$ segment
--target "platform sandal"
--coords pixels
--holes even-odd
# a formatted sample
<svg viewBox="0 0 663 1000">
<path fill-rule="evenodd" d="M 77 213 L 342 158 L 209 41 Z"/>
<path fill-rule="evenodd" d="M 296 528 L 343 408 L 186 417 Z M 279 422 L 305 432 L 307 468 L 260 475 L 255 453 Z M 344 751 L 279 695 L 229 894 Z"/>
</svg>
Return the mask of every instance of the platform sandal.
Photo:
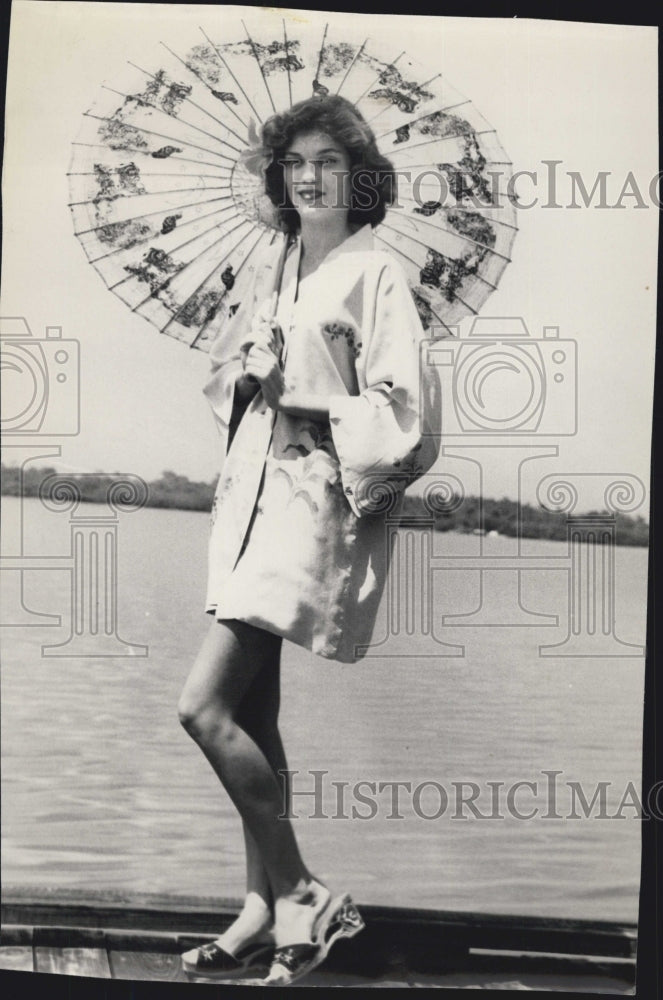
<svg viewBox="0 0 663 1000">
<path fill-rule="evenodd" d="M 274 944 L 263 942 L 254 943 L 244 946 L 234 956 L 225 950 L 216 940 L 184 953 L 181 957 L 182 968 L 187 974 L 214 978 L 230 978 L 250 972 L 258 972 L 269 968 L 274 955 Z"/>
<path fill-rule="evenodd" d="M 320 916 L 314 930 L 313 941 L 283 946 L 275 949 L 268 976 L 259 983 L 264 986 L 288 986 L 302 978 L 322 963 L 326 958 L 333 944 L 341 938 L 352 938 L 364 928 L 365 924 L 350 896 L 346 893 L 329 904 Z"/>
</svg>

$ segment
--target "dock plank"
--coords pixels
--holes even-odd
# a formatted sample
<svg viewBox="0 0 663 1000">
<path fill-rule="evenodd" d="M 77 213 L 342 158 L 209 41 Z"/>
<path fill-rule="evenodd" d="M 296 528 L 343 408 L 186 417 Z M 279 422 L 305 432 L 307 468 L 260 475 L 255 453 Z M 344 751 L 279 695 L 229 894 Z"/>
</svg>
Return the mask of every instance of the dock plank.
<svg viewBox="0 0 663 1000">
<path fill-rule="evenodd" d="M 188 978 L 182 969 L 179 954 L 167 954 L 152 952 L 127 951 L 111 950 L 108 954 L 112 977 L 119 980 L 145 980 L 187 982 Z"/>
<path fill-rule="evenodd" d="M 0 946 L 0 969 L 31 972 L 34 971 L 34 958 L 32 946 Z"/>
<path fill-rule="evenodd" d="M 406 936 L 417 945 L 415 950 L 425 958 L 440 947 L 444 951 L 473 949 L 520 950 L 635 959 L 637 940 L 637 924 L 622 922 L 506 914 L 496 914 L 359 905 L 368 927 L 376 928 L 375 938 L 382 938 L 388 953 Z M 165 894 L 138 894 L 111 891 L 83 892 L 35 886 L 3 888 L 2 925 L 65 926 L 80 928 L 108 928 L 185 935 L 218 935 L 236 916 L 241 904 L 228 898 L 169 896 Z M 369 946 L 362 934 L 364 954 Z"/>
<path fill-rule="evenodd" d="M 8 927 L 4 925 L 0 927 L 0 945 L 5 946 L 17 946 L 32 947 L 34 940 L 33 926 L 20 926 Z"/>
<path fill-rule="evenodd" d="M 335 945 L 323 969 L 315 971 L 302 985 L 362 986 L 371 988 L 422 987 L 535 990 L 541 988 L 572 992 L 634 994 L 637 925 L 617 922 L 367 906 L 361 908 L 367 926 L 361 936 Z M 113 892 L 92 894 L 66 893 L 51 889 L 5 890 L 3 886 L 0 967 L 15 972 L 32 971 L 137 981 L 192 982 L 181 969 L 180 953 L 214 938 L 236 913 L 236 904 L 226 899 L 141 896 Z"/>
<path fill-rule="evenodd" d="M 99 948 L 71 948 L 35 947 L 35 967 L 34 971 L 38 972 L 97 978 L 111 978 L 111 971 L 106 950 Z"/>
</svg>

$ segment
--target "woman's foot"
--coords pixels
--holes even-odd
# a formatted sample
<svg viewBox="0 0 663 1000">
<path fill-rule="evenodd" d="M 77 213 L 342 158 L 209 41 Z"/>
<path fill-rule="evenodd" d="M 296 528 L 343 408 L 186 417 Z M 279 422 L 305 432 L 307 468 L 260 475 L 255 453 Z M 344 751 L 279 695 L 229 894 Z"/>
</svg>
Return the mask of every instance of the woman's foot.
<svg viewBox="0 0 663 1000">
<path fill-rule="evenodd" d="M 293 893 L 276 899 L 274 911 L 274 932 L 276 947 L 282 947 L 288 945 L 315 942 L 316 934 L 316 926 L 325 912 L 332 898 L 329 889 L 319 881 L 313 879 L 306 883 L 302 883 Z"/>
<path fill-rule="evenodd" d="M 249 894 L 242 910 L 230 927 L 215 941 L 196 949 L 191 950 L 182 955 L 182 965 L 185 972 L 196 975 L 221 977 L 268 967 L 274 951 L 273 919 L 271 911 L 265 902 L 255 894 Z"/>
<path fill-rule="evenodd" d="M 325 960 L 330 949 L 337 939 L 353 937 L 363 929 L 364 923 L 351 898 L 347 893 L 333 900 L 328 900 L 314 919 L 312 941 L 287 944 L 276 947 L 268 975 L 259 983 L 264 986 L 289 986 L 305 976 Z"/>
<path fill-rule="evenodd" d="M 250 893 L 246 898 L 242 909 L 235 921 L 229 927 L 215 942 L 231 955 L 235 955 L 250 945 L 258 943 L 265 943 L 274 944 L 274 937 L 273 928 L 274 920 L 273 915 L 269 907 L 261 897 L 254 893 Z"/>
</svg>

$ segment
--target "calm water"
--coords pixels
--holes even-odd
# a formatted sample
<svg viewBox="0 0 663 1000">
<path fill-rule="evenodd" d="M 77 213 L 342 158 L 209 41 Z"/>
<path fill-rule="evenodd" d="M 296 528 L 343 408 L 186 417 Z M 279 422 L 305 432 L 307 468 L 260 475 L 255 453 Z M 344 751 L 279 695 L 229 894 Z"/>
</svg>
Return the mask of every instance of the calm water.
<svg viewBox="0 0 663 1000">
<path fill-rule="evenodd" d="M 521 602 L 532 611 L 560 616 L 559 627 L 439 627 L 440 614 L 469 612 L 480 602 L 477 573 L 436 571 L 434 601 L 439 637 L 466 647 L 463 658 L 431 656 L 428 642 L 418 634 L 392 639 L 361 665 L 332 664 L 290 645 L 284 647 L 282 727 L 296 789 L 313 788 L 312 769 L 322 770 L 323 818 L 312 819 L 313 799 L 301 796 L 294 801 L 297 831 L 309 866 L 338 889 L 351 888 L 358 902 L 628 920 L 637 918 L 640 853 L 639 825 L 632 808 L 622 809 L 623 819 L 571 818 L 570 781 L 580 782 L 590 800 L 597 781 L 609 782 L 607 814 L 613 817 L 630 781 L 640 788 L 643 675 L 642 658 L 541 658 L 537 647 L 564 639 L 567 619 L 567 575 L 559 571 L 530 571 L 522 577 Z M 33 571 L 25 577 L 25 601 L 32 609 L 63 616 L 64 627 L 3 628 L 2 698 L 2 867 L 4 884 L 241 896 L 244 881 L 240 822 L 199 750 L 178 725 L 176 705 L 182 682 L 211 620 L 203 613 L 208 517 L 204 514 L 150 509 L 120 516 L 118 559 L 119 635 L 149 647 L 148 657 L 44 658 L 40 646 L 67 638 L 71 604 L 67 570 Z M 624 642 L 644 641 L 647 557 L 645 549 L 616 549 L 616 632 Z M 58 555 L 69 551 L 68 514 L 49 513 L 35 500 L 25 501 L 25 553 Z M 480 540 L 470 536 L 435 535 L 435 555 L 475 554 Z M 477 810 L 506 818 L 478 818 L 456 801 L 460 781 L 478 784 Z M 509 815 L 506 790 L 517 781 L 536 783 L 519 789 L 513 802 L 524 815 L 537 806 L 540 815 L 528 820 Z M 542 815 L 549 809 L 545 771 L 558 770 L 557 819 Z M 564 557 L 565 544 L 531 542 L 527 552 Z M 399 791 L 399 819 L 392 805 L 393 786 L 355 786 L 360 782 L 410 782 Z M 4 574 L 4 620 L 12 612 L 11 574 Z M 8 532 L 18 500 L 3 498 Z M 365 817 L 372 810 L 359 795 L 376 802 L 374 819 L 352 818 L 353 807 Z M 505 574 L 496 601 L 511 602 Z M 506 553 L 514 542 L 499 538 L 490 542 Z M 443 790 L 450 799 L 445 813 L 425 819 L 440 811 Z"/>
</svg>

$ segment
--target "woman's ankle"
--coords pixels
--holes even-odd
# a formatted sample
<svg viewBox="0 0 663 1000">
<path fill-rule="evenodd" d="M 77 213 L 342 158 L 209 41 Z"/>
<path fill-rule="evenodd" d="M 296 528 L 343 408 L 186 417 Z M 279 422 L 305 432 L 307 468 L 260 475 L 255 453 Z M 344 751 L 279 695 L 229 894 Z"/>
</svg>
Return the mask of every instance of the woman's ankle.
<svg viewBox="0 0 663 1000">
<path fill-rule="evenodd" d="M 271 894 L 266 898 L 262 893 L 253 890 L 249 890 L 245 898 L 240 914 L 258 921 L 269 923 L 273 921 L 273 905 L 271 899 Z"/>
<path fill-rule="evenodd" d="M 295 903 L 306 906 L 314 905 L 321 899 L 330 897 L 331 893 L 325 884 L 314 876 L 309 876 L 299 880 L 296 884 L 285 887 L 275 898 L 274 907 L 278 906 L 279 902 L 286 901 Z"/>
<path fill-rule="evenodd" d="M 242 909 L 234 921 L 218 939 L 222 947 L 231 954 L 235 954 L 247 945 L 260 941 L 268 940 L 272 937 L 274 920 L 272 911 L 268 904 L 256 894 L 250 893 L 245 900 Z"/>
<path fill-rule="evenodd" d="M 331 902 L 331 891 L 317 879 L 313 878 L 303 883 L 298 883 L 291 891 L 276 898 L 275 903 L 275 911 L 274 934 L 277 947 L 309 942 L 313 942 L 317 924 Z"/>
</svg>

